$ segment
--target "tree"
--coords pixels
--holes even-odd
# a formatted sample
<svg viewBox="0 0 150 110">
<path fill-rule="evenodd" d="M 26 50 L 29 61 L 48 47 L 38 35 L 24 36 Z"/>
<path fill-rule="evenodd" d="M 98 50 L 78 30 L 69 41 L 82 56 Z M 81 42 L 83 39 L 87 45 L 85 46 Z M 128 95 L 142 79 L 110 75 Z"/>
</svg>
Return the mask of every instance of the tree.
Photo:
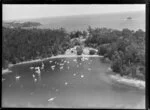
<svg viewBox="0 0 150 110">
<path fill-rule="evenodd" d="M 70 48 L 66 46 L 70 46 L 70 40 L 67 34 L 64 29 L 53 29 L 55 30 L 48 29 L 30 29 L 30 30 L 19 28 L 4 28 L 3 26 L 3 33 L 4 33 L 2 37 L 3 37 L 3 53 L 4 63 L 6 59 L 7 60 L 11 63 L 16 63 L 24 60 L 28 60 L 35 59 L 39 57 L 47 57 L 52 55 L 52 54 L 56 55 L 62 53 L 68 48 Z"/>
<path fill-rule="evenodd" d="M 83 52 L 82 48 L 81 47 L 77 47 L 76 49 L 77 51 L 77 55 L 81 55 Z"/>
<path fill-rule="evenodd" d="M 92 55 L 96 54 L 96 51 L 95 50 L 91 50 L 90 49 L 89 54 Z"/>
</svg>

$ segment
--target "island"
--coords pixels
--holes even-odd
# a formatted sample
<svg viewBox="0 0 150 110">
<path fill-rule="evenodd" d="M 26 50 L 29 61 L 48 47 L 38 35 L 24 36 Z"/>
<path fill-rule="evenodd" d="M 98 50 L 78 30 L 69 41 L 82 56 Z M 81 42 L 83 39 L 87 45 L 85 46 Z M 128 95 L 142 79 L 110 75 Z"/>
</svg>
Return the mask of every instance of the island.
<svg viewBox="0 0 150 110">
<path fill-rule="evenodd" d="M 30 21 L 26 22 L 17 22 L 19 21 L 15 22 L 17 21 L 14 21 L 10 22 L 3 22 L 3 27 L 10 28 L 32 28 L 37 27 L 41 25 L 41 23 L 35 22 L 28 22 Z"/>
</svg>

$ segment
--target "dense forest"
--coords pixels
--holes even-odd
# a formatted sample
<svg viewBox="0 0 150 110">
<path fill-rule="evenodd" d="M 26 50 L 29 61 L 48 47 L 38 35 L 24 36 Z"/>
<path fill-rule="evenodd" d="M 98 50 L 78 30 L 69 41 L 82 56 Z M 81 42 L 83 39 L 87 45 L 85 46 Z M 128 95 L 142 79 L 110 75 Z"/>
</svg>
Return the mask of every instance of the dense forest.
<svg viewBox="0 0 150 110">
<path fill-rule="evenodd" d="M 36 29 L 36 28 L 28 30 L 26 29 L 16 28 L 10 29 L 12 28 L 7 28 L 3 27 L 3 49 L 2 47 L 3 55 L 3 67 L 7 67 L 8 63 L 12 63 L 13 64 L 23 61 L 27 61 L 27 60 L 40 58 L 49 57 L 53 55 L 62 54 L 64 54 L 65 50 L 69 48 L 70 46 L 69 42 L 70 40 L 67 34 L 64 29 L 53 30 L 47 29 L 41 30 L 43 29 Z"/>
<path fill-rule="evenodd" d="M 122 31 L 109 29 L 105 28 L 99 28 L 93 29 L 90 27 L 88 28 L 89 34 L 89 36 L 85 42 L 86 46 L 87 46 L 99 49 L 98 53 L 99 55 L 103 55 L 104 57 L 104 59 L 109 59 L 111 64 L 111 68 L 114 72 L 118 73 L 123 76 L 124 75 L 126 75 L 144 80 L 145 76 L 145 32 L 144 32 L 141 30 L 134 31 L 127 29 L 123 29 Z"/>
<path fill-rule="evenodd" d="M 144 80 L 145 76 L 145 32 L 141 30 L 134 31 L 127 29 L 123 29 L 122 31 L 104 28 L 93 28 L 89 27 L 86 31 L 76 31 L 68 33 L 63 28 L 57 29 L 39 29 L 35 28 L 31 29 L 13 28 L 9 28 L 3 27 L 3 34 L 2 39 L 3 37 L 2 47 L 3 45 L 2 52 L 2 66 L 3 68 L 7 68 L 8 64 L 12 64 L 33 59 L 41 58 L 50 57 L 53 55 L 64 54 L 66 50 L 76 45 L 83 45 L 77 41 L 75 43 L 70 41 L 73 39 L 81 37 L 85 39 L 84 46 L 86 47 L 90 47 L 98 49 L 98 53 L 99 55 L 103 55 L 105 59 L 109 59 L 111 64 L 111 67 L 113 71 L 122 75 L 129 75 L 129 76 L 138 78 Z M 79 51 L 77 52 L 79 55 L 82 54 L 82 48 L 78 48 Z M 93 50 L 92 52 L 91 50 L 90 55 L 94 54 Z"/>
</svg>

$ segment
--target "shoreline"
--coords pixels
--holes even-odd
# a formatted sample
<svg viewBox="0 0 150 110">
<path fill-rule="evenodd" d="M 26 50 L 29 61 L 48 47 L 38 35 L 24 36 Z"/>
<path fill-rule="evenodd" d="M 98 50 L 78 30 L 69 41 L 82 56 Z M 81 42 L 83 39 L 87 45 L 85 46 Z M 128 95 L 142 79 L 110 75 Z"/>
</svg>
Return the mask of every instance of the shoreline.
<svg viewBox="0 0 150 110">
<path fill-rule="evenodd" d="M 2 74 L 5 74 L 13 72 L 11 71 L 10 68 L 17 65 L 26 64 L 38 62 L 47 60 L 51 59 L 60 58 L 66 58 L 79 57 L 101 57 L 101 58 L 104 56 L 94 55 L 87 55 L 81 54 L 83 55 L 59 55 L 45 58 L 32 60 L 20 62 L 15 64 L 10 64 L 12 65 L 7 67 L 9 68 L 3 69 L 2 70 Z"/>
<path fill-rule="evenodd" d="M 110 73 L 112 74 L 109 73 L 109 78 L 114 81 L 120 84 L 124 84 L 125 85 L 135 87 L 139 89 L 145 90 L 145 81 L 133 78 L 125 76 L 121 76 L 118 74 L 114 74 Z M 107 73 L 108 72 L 113 72 L 109 66 Z"/>
<path fill-rule="evenodd" d="M 71 57 L 69 58 L 76 57 L 102 57 L 104 56 L 94 55 L 87 55 L 81 54 L 83 55 L 59 55 L 45 58 L 32 60 L 20 62 L 15 64 L 12 64 L 11 68 L 12 67 L 16 65 L 26 64 L 31 63 L 43 61 L 51 59 L 60 58 L 67 58 Z M 7 69 L 10 68 L 9 66 Z M 6 70 L 6 69 L 5 68 L 5 70 Z"/>
</svg>

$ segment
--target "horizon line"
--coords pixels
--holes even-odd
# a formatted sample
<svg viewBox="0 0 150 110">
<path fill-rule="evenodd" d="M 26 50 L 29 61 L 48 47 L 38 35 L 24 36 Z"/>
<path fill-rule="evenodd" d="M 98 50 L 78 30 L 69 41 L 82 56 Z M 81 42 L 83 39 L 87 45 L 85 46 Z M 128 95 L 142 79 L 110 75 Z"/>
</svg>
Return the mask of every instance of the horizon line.
<svg viewBox="0 0 150 110">
<path fill-rule="evenodd" d="M 114 14 L 128 13 L 141 12 L 145 12 L 145 10 L 139 10 L 135 11 L 129 11 L 117 12 L 113 12 L 99 13 L 95 13 L 91 14 L 93 13 L 85 14 L 76 14 L 70 15 L 56 16 L 47 16 L 43 17 L 45 16 L 41 17 L 35 18 L 37 17 L 25 18 L 13 19 L 1 20 L 4 22 L 11 22 L 20 21 L 33 20 L 39 19 L 50 18 L 54 18 L 65 17 L 69 17 L 82 16 L 95 15 L 101 15 Z"/>
</svg>

